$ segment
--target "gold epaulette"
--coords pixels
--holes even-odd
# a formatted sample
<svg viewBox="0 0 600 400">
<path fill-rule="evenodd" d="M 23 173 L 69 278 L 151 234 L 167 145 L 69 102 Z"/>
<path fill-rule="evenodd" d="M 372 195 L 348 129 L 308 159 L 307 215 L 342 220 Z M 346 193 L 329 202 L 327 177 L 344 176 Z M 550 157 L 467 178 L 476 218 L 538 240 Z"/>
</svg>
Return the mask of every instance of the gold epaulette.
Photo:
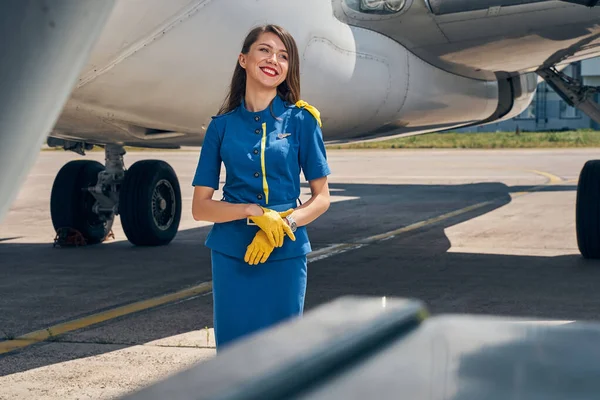
<svg viewBox="0 0 600 400">
<path fill-rule="evenodd" d="M 306 102 L 302 100 L 298 100 L 295 104 L 297 107 L 306 109 L 309 112 L 314 116 L 317 121 L 319 125 L 320 128 L 322 125 L 320 117 L 320 113 L 317 109 Z"/>
</svg>

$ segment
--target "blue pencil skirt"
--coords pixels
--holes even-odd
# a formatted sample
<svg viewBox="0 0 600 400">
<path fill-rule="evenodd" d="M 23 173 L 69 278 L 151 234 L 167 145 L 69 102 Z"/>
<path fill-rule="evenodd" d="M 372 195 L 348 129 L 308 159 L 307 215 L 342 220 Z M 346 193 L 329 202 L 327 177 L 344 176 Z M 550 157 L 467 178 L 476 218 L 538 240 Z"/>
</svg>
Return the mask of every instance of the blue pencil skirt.
<svg viewBox="0 0 600 400">
<path fill-rule="evenodd" d="M 217 351 L 222 349 L 226 345 L 250 333 L 254 333 L 290 318 L 302 315 L 304 306 L 307 278 L 307 260 L 306 256 L 274 261 L 269 260 L 265 263 L 252 266 L 240 259 L 211 250 L 212 266 L 214 326 Z"/>
</svg>

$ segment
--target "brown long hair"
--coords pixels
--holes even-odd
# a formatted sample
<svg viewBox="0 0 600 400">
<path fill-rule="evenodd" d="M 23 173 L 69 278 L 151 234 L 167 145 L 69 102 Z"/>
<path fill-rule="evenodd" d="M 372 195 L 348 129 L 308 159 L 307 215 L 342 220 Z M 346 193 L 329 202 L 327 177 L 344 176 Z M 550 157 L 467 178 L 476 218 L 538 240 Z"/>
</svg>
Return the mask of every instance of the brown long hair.
<svg viewBox="0 0 600 400">
<path fill-rule="evenodd" d="M 285 80 L 277 88 L 277 93 L 281 98 L 289 103 L 294 104 L 300 99 L 300 78 L 298 49 L 295 41 L 291 34 L 278 25 L 269 24 L 256 27 L 249 32 L 244 41 L 241 52 L 243 54 L 248 54 L 250 48 L 258 39 L 260 35 L 266 32 L 272 33 L 278 36 L 288 51 L 288 72 Z M 229 92 L 222 105 L 217 115 L 223 114 L 231 111 L 240 105 L 245 94 L 246 84 L 246 71 L 241 66 L 238 61 L 235 68 L 231 82 Z"/>
</svg>

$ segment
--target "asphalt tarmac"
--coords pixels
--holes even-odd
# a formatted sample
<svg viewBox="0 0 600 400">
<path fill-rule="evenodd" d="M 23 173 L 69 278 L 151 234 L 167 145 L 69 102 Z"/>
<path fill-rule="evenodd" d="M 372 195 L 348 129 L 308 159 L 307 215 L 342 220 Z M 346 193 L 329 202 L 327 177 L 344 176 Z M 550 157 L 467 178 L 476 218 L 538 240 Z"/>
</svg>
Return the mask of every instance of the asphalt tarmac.
<svg viewBox="0 0 600 400">
<path fill-rule="evenodd" d="M 452 150 L 330 151 L 332 204 L 329 210 L 308 228 L 314 252 L 310 257 L 305 311 L 346 294 L 418 298 L 425 302 L 432 314 L 447 313 L 490 314 L 548 320 L 600 320 L 600 299 L 597 295 L 600 263 L 581 259 L 577 249 L 574 220 L 577 177 L 585 161 L 596 158 L 597 149 L 559 150 Z M 64 152 L 42 152 L 6 218 L 0 225 L 0 399 L 108 399 L 130 392 L 213 356 L 210 253 L 203 243 L 211 225 L 194 221 L 191 216 L 192 178 L 198 158 L 198 150 L 170 152 L 141 152 L 126 155 L 126 166 L 140 159 L 157 158 L 171 163 L 180 178 L 184 208 L 179 234 L 169 246 L 157 248 L 135 248 L 127 242 L 118 220 L 113 227 L 115 238 L 100 245 L 77 248 L 53 248 L 54 233 L 49 214 L 49 198 L 54 176 L 66 161 L 82 157 Z M 91 152 L 85 158 L 103 161 L 103 153 Z M 309 187 L 304 183 L 302 199 L 309 199 Z"/>
</svg>

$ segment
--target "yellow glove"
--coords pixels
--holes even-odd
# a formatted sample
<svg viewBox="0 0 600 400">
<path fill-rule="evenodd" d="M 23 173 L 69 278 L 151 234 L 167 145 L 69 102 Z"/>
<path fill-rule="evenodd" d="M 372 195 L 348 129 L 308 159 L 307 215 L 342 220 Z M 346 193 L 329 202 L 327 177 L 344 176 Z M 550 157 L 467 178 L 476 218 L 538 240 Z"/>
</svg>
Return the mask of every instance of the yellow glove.
<svg viewBox="0 0 600 400">
<path fill-rule="evenodd" d="M 294 209 L 290 209 L 284 212 L 277 212 L 273 210 L 261 207 L 264 213 L 263 215 L 250 217 L 251 220 L 259 226 L 261 230 L 265 232 L 267 238 L 271 245 L 275 247 L 281 247 L 283 244 L 284 234 L 287 234 L 291 240 L 295 241 L 295 236 L 291 229 L 283 219 L 288 215 L 292 213 Z"/>
<path fill-rule="evenodd" d="M 247 249 L 244 259 L 245 262 L 251 265 L 258 265 L 259 261 L 261 263 L 267 262 L 266 261 L 272 252 L 274 248 L 270 243 L 264 231 L 259 230 L 250 244 Z"/>
</svg>

